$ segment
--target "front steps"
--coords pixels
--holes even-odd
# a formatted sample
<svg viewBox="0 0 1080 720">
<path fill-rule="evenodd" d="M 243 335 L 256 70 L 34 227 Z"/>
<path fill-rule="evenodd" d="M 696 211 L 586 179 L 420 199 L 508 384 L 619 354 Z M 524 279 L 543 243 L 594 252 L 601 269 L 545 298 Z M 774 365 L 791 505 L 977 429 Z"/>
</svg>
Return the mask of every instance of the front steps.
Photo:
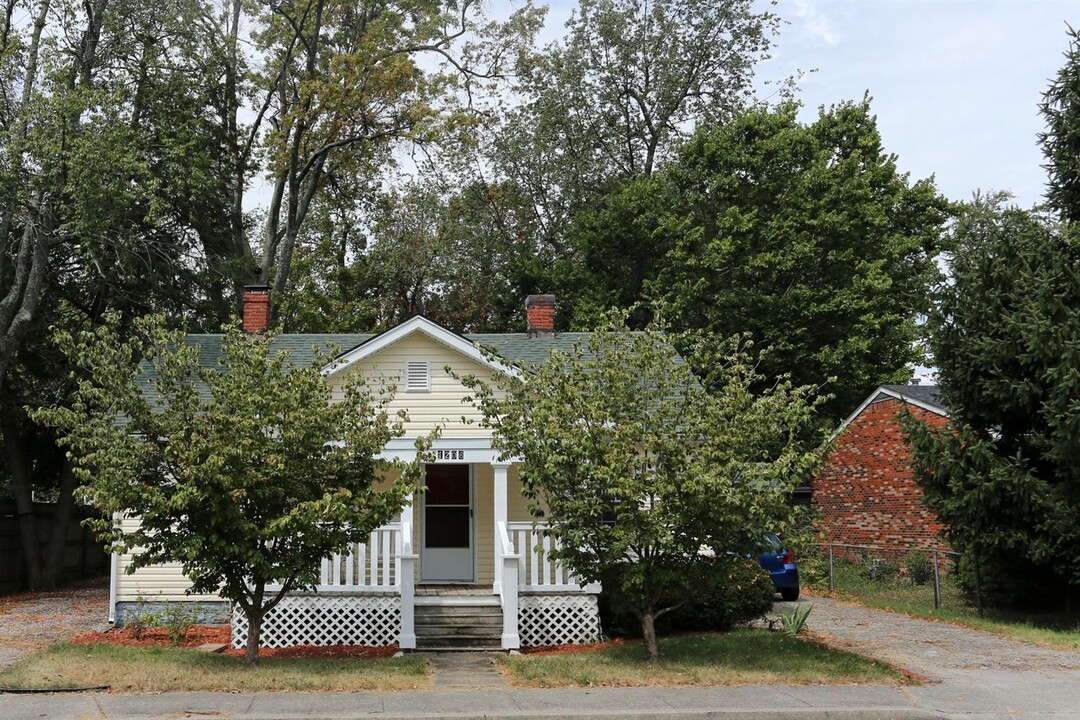
<svg viewBox="0 0 1080 720">
<path fill-rule="evenodd" d="M 502 611 L 498 596 L 483 595 L 425 597 L 418 595 L 415 600 L 414 615 L 417 650 L 500 650 L 503 624 Z"/>
</svg>

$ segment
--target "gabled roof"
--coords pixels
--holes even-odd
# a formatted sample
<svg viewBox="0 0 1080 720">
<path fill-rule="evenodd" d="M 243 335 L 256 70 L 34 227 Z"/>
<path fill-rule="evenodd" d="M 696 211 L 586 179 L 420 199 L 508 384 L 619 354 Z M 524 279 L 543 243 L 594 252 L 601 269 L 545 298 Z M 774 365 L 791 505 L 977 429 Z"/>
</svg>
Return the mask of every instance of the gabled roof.
<svg viewBox="0 0 1080 720">
<path fill-rule="evenodd" d="M 478 363 L 508 374 L 517 375 L 517 370 L 496 358 L 491 357 L 465 336 L 459 335 L 421 316 L 415 316 L 409 320 L 387 331 L 373 337 L 337 357 L 323 372 L 328 375 L 340 373 L 359 362 L 375 354 L 396 342 L 414 334 L 421 334 L 469 358 Z M 542 340 L 534 340 L 533 343 L 542 343 Z M 506 358 L 501 352 L 499 357 Z"/>
<path fill-rule="evenodd" d="M 833 435 L 834 438 L 842 431 L 871 404 L 890 398 L 899 400 L 944 417 L 948 417 L 949 413 L 941 396 L 939 387 L 934 385 L 884 385 L 879 387 L 850 415 L 841 424 Z"/>
<path fill-rule="evenodd" d="M 567 332 L 539 338 L 530 338 L 525 332 L 511 333 L 486 333 L 459 335 L 421 316 L 415 317 L 382 333 L 362 333 L 282 334 L 273 336 L 270 352 L 288 351 L 292 365 L 307 366 L 315 359 L 314 347 L 335 359 L 323 370 L 328 374 L 335 374 L 405 337 L 418 332 L 480 363 L 503 372 L 517 373 L 510 363 L 534 366 L 546 363 L 553 348 L 569 353 L 577 342 L 587 342 L 591 332 Z M 206 368 L 214 368 L 221 357 L 221 344 L 224 336 L 220 334 L 190 334 L 185 339 L 187 344 L 199 347 L 199 365 Z M 153 403 L 158 399 L 153 379 L 155 373 L 152 366 L 144 362 L 140 379 L 146 398 Z M 209 399 L 209 388 L 198 382 L 199 395 L 205 400 Z M 497 356 L 489 359 L 484 350 Z"/>
<path fill-rule="evenodd" d="M 886 385 L 879 388 L 880 391 L 893 397 L 904 400 L 930 411 L 945 416 L 949 414 L 939 387 L 935 385 Z"/>
</svg>

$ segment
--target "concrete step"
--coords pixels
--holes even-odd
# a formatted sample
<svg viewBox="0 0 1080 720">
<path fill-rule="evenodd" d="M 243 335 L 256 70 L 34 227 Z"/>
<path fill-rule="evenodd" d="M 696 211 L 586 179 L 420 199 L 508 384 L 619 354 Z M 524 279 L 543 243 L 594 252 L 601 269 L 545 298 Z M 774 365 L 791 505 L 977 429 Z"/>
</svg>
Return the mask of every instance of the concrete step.
<svg viewBox="0 0 1080 720">
<path fill-rule="evenodd" d="M 481 650 L 488 651 L 501 649 L 501 635 L 493 636 L 464 636 L 442 635 L 430 635 L 422 636 L 417 633 L 417 650 L 444 650 L 448 649 L 459 650 Z"/>
</svg>

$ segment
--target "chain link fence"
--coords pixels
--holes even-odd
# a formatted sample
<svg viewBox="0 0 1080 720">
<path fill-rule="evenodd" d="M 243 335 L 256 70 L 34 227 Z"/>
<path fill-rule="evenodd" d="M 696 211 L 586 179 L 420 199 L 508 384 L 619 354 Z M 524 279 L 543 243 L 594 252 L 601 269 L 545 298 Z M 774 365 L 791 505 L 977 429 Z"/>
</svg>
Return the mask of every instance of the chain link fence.
<svg viewBox="0 0 1080 720">
<path fill-rule="evenodd" d="M 805 557 L 800 560 L 800 573 L 804 584 L 819 587 L 872 602 L 878 601 L 884 604 L 908 606 L 914 611 L 921 609 L 961 608 L 973 605 L 982 614 L 982 594 L 978 566 L 974 567 L 973 597 L 967 596 L 961 588 L 959 567 L 964 554 L 937 548 L 920 549 L 908 547 L 835 543 L 814 543 Z"/>
</svg>

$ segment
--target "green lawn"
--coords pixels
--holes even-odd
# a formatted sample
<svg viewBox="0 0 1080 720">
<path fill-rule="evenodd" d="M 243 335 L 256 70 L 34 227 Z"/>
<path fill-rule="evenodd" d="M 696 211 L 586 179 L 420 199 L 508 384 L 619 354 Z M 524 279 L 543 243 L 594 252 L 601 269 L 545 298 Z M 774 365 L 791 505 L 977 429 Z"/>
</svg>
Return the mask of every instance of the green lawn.
<svg viewBox="0 0 1080 720">
<path fill-rule="evenodd" d="M 835 589 L 831 595 L 869 606 L 908 614 L 913 616 L 957 623 L 1027 641 L 1064 649 L 1080 650 L 1080 619 L 1059 614 L 1010 612 L 986 609 L 982 618 L 975 607 L 968 605 L 956 584 L 945 577 L 942 583 L 942 608 L 934 608 L 934 593 L 932 584 L 915 585 L 901 578 L 871 579 L 856 565 L 839 562 L 834 565 Z M 824 593 L 825 582 L 817 581 L 818 591 Z"/>
<path fill-rule="evenodd" d="M 652 665 L 645 663 L 643 647 L 637 642 L 577 653 L 511 656 L 499 660 L 514 684 L 528 687 L 599 686 L 660 686 L 770 684 L 903 684 L 911 682 L 906 676 L 884 665 L 853 654 L 830 650 L 817 644 L 782 633 L 758 629 L 746 629 L 722 634 L 687 634 L 660 639 L 660 660 Z"/>
<path fill-rule="evenodd" d="M 427 686 L 428 672 L 425 662 L 419 657 L 334 659 L 264 658 L 254 667 L 247 667 L 241 658 L 171 647 L 133 647 L 94 644 L 90 645 L 58 645 L 17 662 L 0 673 L 0 686 L 24 689 L 45 689 L 71 687 L 110 686 L 113 692 L 220 691 L 227 692 L 401 690 Z"/>
</svg>

